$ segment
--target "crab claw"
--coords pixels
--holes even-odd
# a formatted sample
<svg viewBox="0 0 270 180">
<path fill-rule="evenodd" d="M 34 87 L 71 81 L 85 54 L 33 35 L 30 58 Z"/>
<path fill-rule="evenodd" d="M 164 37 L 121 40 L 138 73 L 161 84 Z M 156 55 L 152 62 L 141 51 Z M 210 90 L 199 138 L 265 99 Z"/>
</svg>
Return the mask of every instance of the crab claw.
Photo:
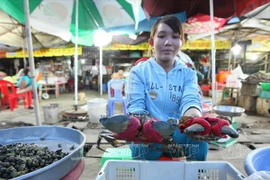
<svg viewBox="0 0 270 180">
<path fill-rule="evenodd" d="M 199 124 L 194 124 L 188 127 L 184 130 L 184 133 L 189 134 L 194 134 L 199 132 L 203 132 L 204 131 L 204 127 Z M 229 126 L 222 126 L 221 131 L 222 134 L 224 134 L 228 135 L 233 138 L 237 138 L 239 137 L 239 133 L 233 128 Z"/>
<path fill-rule="evenodd" d="M 163 139 L 169 139 L 173 133 L 178 127 L 178 125 L 174 124 L 173 125 L 169 123 L 164 121 L 160 121 L 154 118 L 152 118 L 143 124 L 142 132 L 141 135 L 146 138 L 148 142 L 155 143 L 161 143 L 165 140 Z"/>
<path fill-rule="evenodd" d="M 102 139 L 104 138 L 106 141 L 114 147 L 116 148 L 121 146 L 121 144 L 115 139 L 114 134 L 110 132 L 103 131 L 99 133 L 98 139 L 96 144 L 97 144 L 96 148 L 105 152 L 107 151 L 105 150 L 104 149 L 100 147 Z"/>
<path fill-rule="evenodd" d="M 153 128 L 156 131 L 164 138 L 168 138 L 178 127 L 177 125 L 171 124 L 167 122 L 163 121 L 158 121 L 156 122 L 152 122 Z"/>
<path fill-rule="evenodd" d="M 239 137 L 239 133 L 233 128 L 229 126 L 223 126 L 221 129 L 221 133 L 223 134 L 227 134 L 228 135 L 232 138 L 238 138 Z"/>
<path fill-rule="evenodd" d="M 130 122 L 130 116 L 124 115 L 115 115 L 111 117 L 109 117 L 105 116 L 100 118 L 100 121 L 103 126 L 107 129 L 115 133 L 121 133 L 127 130 L 128 126 L 128 125 Z"/>
<path fill-rule="evenodd" d="M 141 127 L 140 120 L 137 118 L 133 116 L 125 115 L 115 115 L 111 117 L 102 117 L 100 120 L 100 121 L 106 129 L 107 129 L 115 133 L 114 137 L 117 139 L 119 139 L 129 141 L 135 141 L 136 139 L 136 135 L 138 135 L 140 127 Z"/>
<path fill-rule="evenodd" d="M 191 134 L 199 132 L 204 132 L 205 130 L 205 129 L 202 125 L 198 124 L 194 124 L 190 126 L 186 128 L 185 127 L 184 133 L 189 134 Z"/>
</svg>

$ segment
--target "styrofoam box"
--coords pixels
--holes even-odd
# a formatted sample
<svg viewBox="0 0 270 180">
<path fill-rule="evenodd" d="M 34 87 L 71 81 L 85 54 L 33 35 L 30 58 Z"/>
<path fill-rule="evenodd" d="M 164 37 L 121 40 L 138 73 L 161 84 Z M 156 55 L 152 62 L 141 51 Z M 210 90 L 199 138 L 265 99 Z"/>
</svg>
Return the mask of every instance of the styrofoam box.
<svg viewBox="0 0 270 180">
<path fill-rule="evenodd" d="M 198 161 L 192 161 L 188 162 L 184 161 L 149 161 L 127 160 L 121 160 L 119 161 L 113 160 L 106 161 L 106 162 L 96 178 L 96 180 L 163 180 L 168 179 L 175 180 L 173 179 L 192 180 L 217 179 L 220 180 L 244 180 L 245 178 L 239 171 L 228 162 L 220 161 L 204 161 L 206 162 Z"/>
<path fill-rule="evenodd" d="M 237 88 L 241 88 L 242 84 L 240 80 L 239 79 L 234 77 L 230 75 L 230 76 L 227 77 L 226 86 L 226 87 Z"/>
</svg>

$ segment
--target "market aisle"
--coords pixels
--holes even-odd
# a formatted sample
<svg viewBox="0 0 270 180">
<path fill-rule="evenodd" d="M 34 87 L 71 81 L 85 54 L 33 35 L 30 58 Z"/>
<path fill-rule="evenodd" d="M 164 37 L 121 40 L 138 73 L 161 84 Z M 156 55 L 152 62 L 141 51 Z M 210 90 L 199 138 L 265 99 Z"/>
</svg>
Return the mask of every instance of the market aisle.
<svg viewBox="0 0 270 180">
<path fill-rule="evenodd" d="M 208 160 L 222 161 L 226 161 L 232 163 L 242 174 L 246 175 L 243 166 L 244 159 L 247 153 L 249 153 L 251 150 L 244 146 L 239 144 L 235 144 L 237 145 L 229 149 L 210 150 L 209 153 Z M 248 124 L 253 125 L 254 129 L 248 129 L 253 131 L 261 131 L 266 133 L 259 135 L 253 135 L 249 133 L 250 135 L 243 134 L 239 140 L 239 141 L 243 141 L 243 136 L 248 141 L 262 141 L 266 144 L 261 144 L 260 148 L 266 146 L 270 144 L 269 137 L 270 131 L 265 128 L 265 124 L 269 119 L 265 117 L 254 115 L 248 115 L 244 113 L 241 117 L 236 118 L 240 128 L 244 124 Z M 31 123 L 35 125 L 35 119 L 34 110 L 23 109 L 25 108 L 21 105 L 16 109 L 13 112 L 9 110 L 5 110 L 0 112 L 0 121 L 16 122 L 21 121 L 27 123 Z M 47 105 L 51 103 L 56 103 L 60 105 L 62 111 L 72 109 L 74 102 L 74 95 L 71 93 L 62 94 L 57 100 L 53 95 L 49 100 L 44 100 L 40 103 L 41 117 L 43 122 L 43 115 L 42 106 Z M 100 169 L 100 158 L 84 158 L 85 162 L 85 169 L 80 179 L 81 180 L 94 180 Z M 107 99 L 107 93 L 100 96 L 99 92 L 95 91 L 85 90 L 86 96 L 86 100 L 79 101 L 79 105 L 86 105 L 88 100 L 94 98 L 102 98 Z M 99 129 L 92 129 L 88 128 L 83 131 L 85 133 L 87 142 L 96 142 L 97 137 L 98 135 Z M 102 152 L 96 149 L 92 149 L 91 153 L 102 157 Z M 117 106 L 116 113 L 121 113 L 121 106 Z M 110 147 L 112 146 L 103 146 L 103 148 Z M 244 132 L 248 132 L 247 128 Z M 258 146 L 256 143 L 256 147 Z"/>
</svg>

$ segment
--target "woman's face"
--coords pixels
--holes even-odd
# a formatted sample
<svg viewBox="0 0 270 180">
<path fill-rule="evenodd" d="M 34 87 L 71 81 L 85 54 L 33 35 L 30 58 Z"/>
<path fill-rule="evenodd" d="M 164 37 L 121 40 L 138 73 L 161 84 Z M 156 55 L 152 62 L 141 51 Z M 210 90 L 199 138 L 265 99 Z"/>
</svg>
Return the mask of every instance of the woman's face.
<svg viewBox="0 0 270 180">
<path fill-rule="evenodd" d="M 123 75 L 124 71 L 121 69 L 119 71 L 118 69 L 118 74 Z"/>
<path fill-rule="evenodd" d="M 157 27 L 156 32 L 154 35 L 153 39 L 150 39 L 149 42 L 150 44 L 154 49 L 156 57 L 157 60 L 160 61 L 164 62 L 169 61 L 173 61 L 175 56 L 179 52 L 181 44 L 181 37 L 179 33 L 175 33 L 168 25 L 164 23 L 160 23 Z"/>
</svg>

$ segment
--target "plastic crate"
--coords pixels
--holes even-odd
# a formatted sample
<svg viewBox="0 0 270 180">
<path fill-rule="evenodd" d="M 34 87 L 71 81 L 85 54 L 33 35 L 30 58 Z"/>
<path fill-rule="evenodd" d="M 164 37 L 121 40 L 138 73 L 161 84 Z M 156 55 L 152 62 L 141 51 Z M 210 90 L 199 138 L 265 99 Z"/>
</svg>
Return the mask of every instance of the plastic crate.
<svg viewBox="0 0 270 180">
<path fill-rule="evenodd" d="M 187 162 L 169 161 L 144 161 L 128 160 L 120 161 L 110 160 L 106 162 L 96 178 L 96 180 L 165 180 L 165 179 L 200 180 L 208 179 L 215 180 L 244 180 L 245 178 L 238 170 L 229 163 L 221 161 L 208 161 L 204 162 L 196 161 Z"/>
<path fill-rule="evenodd" d="M 132 160 L 132 154 L 130 148 L 107 148 L 103 155 L 101 159 L 101 168 L 105 163 L 106 161 L 111 160 Z"/>
<path fill-rule="evenodd" d="M 259 94 L 259 97 L 265 99 L 270 99 L 270 91 L 261 90 Z"/>
<path fill-rule="evenodd" d="M 270 83 L 266 83 L 260 82 L 262 83 L 259 83 L 263 90 L 268 91 L 270 91 Z"/>
</svg>

